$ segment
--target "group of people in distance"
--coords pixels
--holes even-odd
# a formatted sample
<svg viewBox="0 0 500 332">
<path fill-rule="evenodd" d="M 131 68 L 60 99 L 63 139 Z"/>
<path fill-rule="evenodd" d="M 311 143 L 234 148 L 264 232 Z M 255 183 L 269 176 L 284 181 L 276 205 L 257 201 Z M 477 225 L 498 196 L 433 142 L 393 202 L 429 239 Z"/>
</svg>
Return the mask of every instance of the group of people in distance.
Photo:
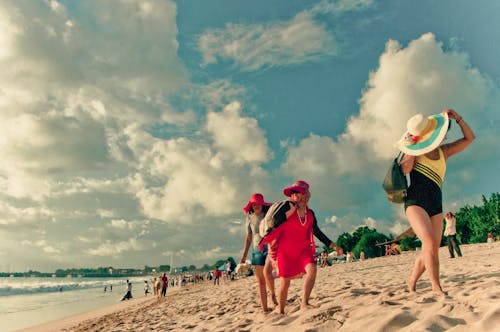
<svg viewBox="0 0 500 332">
<path fill-rule="evenodd" d="M 243 208 L 246 218 L 246 235 L 243 253 L 240 262 L 245 264 L 250 245 L 253 249 L 251 262 L 254 267 L 263 313 L 270 311 L 267 300 L 268 288 L 273 304 L 279 306 L 279 312 L 284 315 L 290 283 L 293 278 L 305 276 L 302 289 L 301 310 L 310 307 L 309 299 L 315 283 L 317 272 L 314 237 L 341 254 L 343 250 L 333 242 L 319 229 L 315 215 L 308 203 L 311 196 L 308 183 L 302 180 L 298 180 L 283 190 L 286 200 L 272 204 L 265 201 L 262 194 L 254 193 Z M 410 184 L 404 204 L 405 212 L 411 226 L 422 244 L 422 249 L 416 259 L 413 271 L 407 282 L 410 292 L 415 292 L 417 282 L 423 273 L 427 270 L 434 294 L 445 295 L 439 280 L 439 263 L 438 250 L 440 245 L 443 227 L 442 193 L 441 189 L 445 174 L 447 160 L 452 156 L 464 150 L 475 138 L 474 133 L 462 117 L 455 110 L 447 109 L 438 114 L 426 117 L 418 113 L 407 121 L 407 129 L 396 145 L 404 154 L 400 164 L 402 171 L 410 176 Z M 451 125 L 451 120 L 455 120 L 462 132 L 463 137 L 453 142 L 441 145 Z M 276 270 L 281 282 L 277 298 L 272 269 Z M 273 225 L 263 232 L 264 219 Z"/>
</svg>

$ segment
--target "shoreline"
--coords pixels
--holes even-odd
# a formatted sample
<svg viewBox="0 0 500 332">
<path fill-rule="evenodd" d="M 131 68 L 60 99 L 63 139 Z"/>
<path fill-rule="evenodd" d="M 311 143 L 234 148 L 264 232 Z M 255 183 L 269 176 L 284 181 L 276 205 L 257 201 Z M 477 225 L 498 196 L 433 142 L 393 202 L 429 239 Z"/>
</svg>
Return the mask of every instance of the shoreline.
<svg viewBox="0 0 500 332">
<path fill-rule="evenodd" d="M 302 280 L 292 280 L 285 315 L 279 315 L 276 309 L 267 315 L 261 312 L 255 277 L 241 278 L 235 282 L 227 281 L 217 287 L 211 284 L 191 285 L 167 294 L 165 303 L 157 304 L 155 298 L 141 298 L 124 304 L 120 303 L 93 311 L 21 330 L 25 332 L 36 331 L 102 331 L 113 330 L 128 331 L 147 330 L 170 331 L 188 330 L 201 331 L 243 330 L 248 331 L 329 331 L 334 330 L 349 331 L 360 330 L 389 331 L 440 330 L 467 331 L 494 331 L 500 322 L 500 242 L 490 244 L 486 243 L 461 246 L 464 257 L 452 259 L 448 258 L 448 248 L 440 247 L 441 279 L 444 289 L 449 295 L 445 298 L 435 298 L 430 291 L 430 283 L 425 273 L 417 285 L 417 291 L 414 295 L 407 291 L 405 281 L 412 268 L 416 252 L 405 252 L 401 255 L 381 257 L 350 263 L 343 263 L 318 269 L 318 274 L 311 298 L 312 309 L 300 311 L 300 299 Z M 275 286 L 280 287 L 278 278 Z"/>
<path fill-rule="evenodd" d="M 146 302 L 150 302 L 156 299 L 154 296 L 149 297 L 144 297 L 136 298 L 126 301 L 122 301 L 100 308 L 69 316 L 61 319 L 55 320 L 21 329 L 15 331 L 24 332 L 40 332 L 63 331 L 88 320 L 96 319 L 102 316 L 109 315 L 121 310 L 132 309 L 141 305 Z"/>
<path fill-rule="evenodd" d="M 83 311 L 47 321 L 26 326 L 12 330 L 15 331 L 33 332 L 44 331 L 48 332 L 55 331 L 64 331 L 73 326 L 85 321 L 98 318 L 104 315 L 112 314 L 116 312 L 136 307 L 139 308 L 140 306 L 149 305 L 148 302 L 157 304 L 157 298 L 154 294 L 147 296 L 142 296 L 134 297 L 130 300 L 120 301 L 116 302 L 92 309 L 85 310 Z M 167 295 L 176 293 L 180 290 L 179 287 L 169 287 Z M 20 315 L 24 315 L 29 314 L 29 312 L 21 312 Z M 120 293 L 118 299 L 124 295 Z"/>
</svg>

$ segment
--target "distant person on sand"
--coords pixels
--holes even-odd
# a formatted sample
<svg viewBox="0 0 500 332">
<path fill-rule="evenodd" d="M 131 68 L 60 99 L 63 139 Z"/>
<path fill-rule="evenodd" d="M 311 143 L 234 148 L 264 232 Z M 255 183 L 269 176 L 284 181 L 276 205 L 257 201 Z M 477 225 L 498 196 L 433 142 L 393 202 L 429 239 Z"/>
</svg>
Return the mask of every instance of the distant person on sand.
<svg viewBox="0 0 500 332">
<path fill-rule="evenodd" d="M 446 226 L 444 233 L 447 239 L 449 252 L 450 254 L 450 258 L 455 258 L 454 252 L 456 251 L 457 255 L 460 257 L 462 257 L 461 249 L 460 248 L 456 238 L 456 220 L 455 216 L 452 212 L 448 212 L 445 216 Z"/>
<path fill-rule="evenodd" d="M 218 267 L 216 267 L 214 273 L 214 285 L 219 285 L 220 282 L 220 278 L 222 274 Z"/>
<path fill-rule="evenodd" d="M 122 301 L 124 300 L 128 300 L 132 298 L 132 284 L 127 278 L 126 284 L 127 282 L 127 291 L 125 295 L 122 299 Z"/>
<path fill-rule="evenodd" d="M 161 297 L 165 297 L 167 292 L 168 284 L 168 278 L 165 272 L 164 272 L 161 277 L 161 287 L 162 285 L 161 293 Z"/>
<path fill-rule="evenodd" d="M 161 286 L 161 283 L 159 279 L 160 278 L 154 277 L 153 280 L 152 284 L 153 286 L 153 292 L 155 296 L 158 296 Z"/>
<path fill-rule="evenodd" d="M 428 117 L 418 114 L 409 119 L 407 123 L 407 130 L 397 144 L 398 148 L 405 154 L 401 161 L 401 168 L 404 174 L 410 174 L 410 184 L 405 201 L 405 211 L 408 219 L 415 233 L 422 243 L 422 250 L 416 259 L 412 274 L 407 281 L 410 292 L 415 292 L 417 282 L 426 269 L 432 286 L 432 291 L 438 295 L 446 295 L 440 284 L 439 275 L 439 248 L 441 240 L 443 226 L 442 195 L 441 188 L 445 176 L 447 160 L 452 156 L 461 152 L 469 146 L 475 138 L 474 133 L 462 117 L 455 110 L 447 109 L 436 115 Z M 454 119 L 462 131 L 463 137 L 451 143 L 440 145 L 444 139 Z"/>
<path fill-rule="evenodd" d="M 227 259 L 225 262 L 226 280 L 229 280 L 230 279 L 231 269 L 231 265 L 229 261 Z"/>
<path fill-rule="evenodd" d="M 275 226 L 269 230 L 260 243 L 260 250 L 267 243 L 273 248 L 272 253 L 275 257 L 281 282 L 278 301 L 281 315 L 284 311 L 288 295 L 288 291 L 292 278 L 300 277 L 305 274 L 305 279 L 303 285 L 301 304 L 301 309 L 307 309 L 309 305 L 309 300 L 316 278 L 317 268 L 315 260 L 315 245 L 313 235 L 317 237 L 326 245 L 337 250 L 341 249 L 322 233 L 318 226 L 314 213 L 308 206 L 308 202 L 311 196 L 307 182 L 299 180 L 283 190 L 285 196 L 289 197 L 290 201 L 275 203 L 283 205 L 273 216 Z"/>
<path fill-rule="evenodd" d="M 493 243 L 494 241 L 492 233 L 488 233 L 487 239 L 487 243 Z"/>
<path fill-rule="evenodd" d="M 328 253 L 325 249 L 323 252 L 322 250 L 321 257 L 321 267 L 325 267 L 328 266 Z"/>
<path fill-rule="evenodd" d="M 266 283 L 270 291 L 272 300 L 277 304 L 274 285 L 274 279 L 272 276 L 272 266 L 270 261 L 266 259 L 268 252 L 266 245 L 262 251 L 259 248 L 259 243 L 262 238 L 259 231 L 260 224 L 265 215 L 268 210 L 271 203 L 265 202 L 263 195 L 259 193 L 255 193 L 251 195 L 250 199 L 243 208 L 243 210 L 246 215 L 246 234 L 244 248 L 240 263 L 243 264 L 246 262 L 248 251 L 251 244 L 252 244 L 252 258 L 251 262 L 254 267 L 254 270 L 258 285 L 259 293 L 262 309 L 264 312 L 268 312 Z"/>
<path fill-rule="evenodd" d="M 146 297 L 150 292 L 150 286 L 147 280 L 145 280 L 144 291 Z"/>
</svg>

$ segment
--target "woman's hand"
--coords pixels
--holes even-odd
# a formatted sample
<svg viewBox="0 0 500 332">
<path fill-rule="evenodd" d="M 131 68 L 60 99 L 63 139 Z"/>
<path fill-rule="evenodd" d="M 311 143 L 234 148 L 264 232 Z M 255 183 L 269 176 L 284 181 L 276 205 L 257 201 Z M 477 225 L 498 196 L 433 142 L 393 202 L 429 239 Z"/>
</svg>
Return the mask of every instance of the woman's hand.
<svg viewBox="0 0 500 332">
<path fill-rule="evenodd" d="M 285 213 L 287 219 L 296 211 L 297 207 L 297 203 L 292 201 L 289 201 L 289 205 L 290 209 Z"/>
<path fill-rule="evenodd" d="M 343 254 L 343 250 L 342 247 L 339 246 L 333 242 L 330 244 L 330 248 L 336 251 L 338 256 Z"/>
<path fill-rule="evenodd" d="M 454 110 L 450 109 L 446 109 L 442 111 L 442 114 L 446 113 L 447 114 L 449 118 L 454 119 L 457 123 L 461 121 L 462 117 Z"/>
<path fill-rule="evenodd" d="M 462 151 L 466 148 L 475 140 L 475 136 L 472 130 L 463 118 L 455 110 L 447 109 L 442 112 L 446 112 L 450 118 L 455 120 L 463 134 L 463 138 L 459 139 L 454 142 L 447 144 L 442 145 L 442 149 L 444 153 L 445 159 L 447 159 L 452 156 Z"/>
</svg>

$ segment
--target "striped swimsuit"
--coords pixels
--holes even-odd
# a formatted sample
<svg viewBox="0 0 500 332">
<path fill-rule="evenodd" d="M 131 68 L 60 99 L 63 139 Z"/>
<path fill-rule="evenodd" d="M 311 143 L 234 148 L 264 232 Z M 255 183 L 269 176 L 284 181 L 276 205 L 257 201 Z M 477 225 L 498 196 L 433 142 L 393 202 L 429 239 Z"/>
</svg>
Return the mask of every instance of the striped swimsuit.
<svg viewBox="0 0 500 332">
<path fill-rule="evenodd" d="M 442 213 L 442 196 L 441 189 L 446 170 L 446 164 L 443 152 L 441 148 L 438 148 L 439 155 L 439 159 L 435 160 L 429 159 L 424 155 L 416 157 L 414 166 L 410 174 L 410 184 L 407 197 L 405 201 L 405 209 L 409 206 L 417 205 L 423 208 L 427 212 L 430 217 Z"/>
</svg>

